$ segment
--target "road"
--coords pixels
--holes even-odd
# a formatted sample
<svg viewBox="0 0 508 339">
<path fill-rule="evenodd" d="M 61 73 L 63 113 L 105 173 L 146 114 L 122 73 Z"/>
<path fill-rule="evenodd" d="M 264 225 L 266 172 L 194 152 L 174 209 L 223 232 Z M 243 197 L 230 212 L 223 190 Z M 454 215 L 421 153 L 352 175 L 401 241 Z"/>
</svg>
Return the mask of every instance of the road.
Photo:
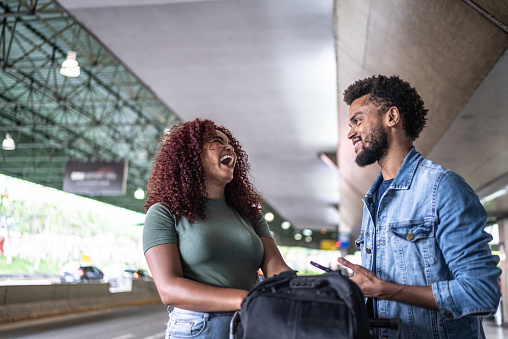
<svg viewBox="0 0 508 339">
<path fill-rule="evenodd" d="M 0 338 L 5 339 L 72 339 L 163 339 L 168 317 L 166 307 L 160 304 L 153 305 L 132 307 L 112 310 L 81 313 L 43 319 L 18 322 L 11 324 L 0 325 Z M 483 324 L 487 339 L 499 339 L 508 338 L 508 327 L 497 327 L 492 319 L 485 318 Z"/>
<path fill-rule="evenodd" d="M 163 339 L 168 317 L 165 305 L 159 304 L 153 304 L 133 307 L 90 312 L 34 320 L 24 321 L 8 324 L 0 325 L 0 338 L 5 339 L 21 338 L 26 339 L 99 339 Z"/>
</svg>

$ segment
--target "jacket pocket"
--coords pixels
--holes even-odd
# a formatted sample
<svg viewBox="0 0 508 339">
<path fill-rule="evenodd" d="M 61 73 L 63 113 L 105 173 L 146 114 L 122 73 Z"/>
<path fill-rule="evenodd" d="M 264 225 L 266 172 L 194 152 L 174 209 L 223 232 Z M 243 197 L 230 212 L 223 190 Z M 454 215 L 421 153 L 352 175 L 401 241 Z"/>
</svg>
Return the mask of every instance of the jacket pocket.
<svg viewBox="0 0 508 339">
<path fill-rule="evenodd" d="M 432 266 L 435 262 L 435 238 L 434 236 L 435 222 L 426 220 L 414 221 L 398 223 L 393 223 L 388 226 L 389 245 L 395 253 L 396 263 L 398 267 L 408 270 L 420 270 L 426 267 Z"/>
</svg>

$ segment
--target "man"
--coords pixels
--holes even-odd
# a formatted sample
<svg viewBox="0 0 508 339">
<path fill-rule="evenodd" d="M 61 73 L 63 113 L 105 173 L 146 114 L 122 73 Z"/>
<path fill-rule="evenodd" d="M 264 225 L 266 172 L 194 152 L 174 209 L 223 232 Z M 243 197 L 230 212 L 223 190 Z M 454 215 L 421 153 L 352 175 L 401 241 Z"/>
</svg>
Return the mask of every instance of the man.
<svg viewBox="0 0 508 339">
<path fill-rule="evenodd" d="M 363 218 L 361 232 L 356 244 L 362 252 L 362 266 L 353 264 L 342 258 L 337 261 L 353 271 L 352 279 L 362 290 L 374 317 L 385 318 L 401 318 L 404 338 L 485 338 L 480 316 L 494 312 L 499 301 L 500 293 L 497 280 L 501 272 L 497 265 L 499 258 L 492 255 L 488 243 L 493 238 L 484 231 L 487 215 L 475 193 L 460 176 L 425 158 L 414 149 L 413 143 L 425 126 L 427 110 L 420 96 L 410 84 L 395 76 L 388 77 L 380 75 L 357 81 L 344 91 L 344 101 L 350 106 L 349 115 L 350 131 L 347 138 L 353 142 L 357 165 L 363 167 L 378 162 L 381 172 L 364 198 Z M 379 328 L 378 337 L 395 337 L 394 331 Z"/>
</svg>

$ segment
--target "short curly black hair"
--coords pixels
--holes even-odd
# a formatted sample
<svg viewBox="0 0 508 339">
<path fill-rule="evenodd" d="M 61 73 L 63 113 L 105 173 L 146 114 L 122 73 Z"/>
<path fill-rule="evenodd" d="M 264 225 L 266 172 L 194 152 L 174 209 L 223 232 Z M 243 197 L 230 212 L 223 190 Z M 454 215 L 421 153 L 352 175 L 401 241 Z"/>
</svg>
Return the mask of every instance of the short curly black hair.
<svg viewBox="0 0 508 339">
<path fill-rule="evenodd" d="M 369 95 L 367 103 L 371 103 L 377 107 L 380 114 L 384 114 L 389 108 L 394 106 L 398 108 L 402 118 L 403 128 L 412 141 L 416 140 L 426 124 L 428 109 L 424 108 L 424 103 L 422 99 L 415 89 L 407 82 L 401 79 L 396 75 L 388 77 L 383 75 L 377 75 L 359 80 L 350 85 L 344 92 L 344 102 L 349 106 L 357 99 L 366 95 Z"/>
</svg>

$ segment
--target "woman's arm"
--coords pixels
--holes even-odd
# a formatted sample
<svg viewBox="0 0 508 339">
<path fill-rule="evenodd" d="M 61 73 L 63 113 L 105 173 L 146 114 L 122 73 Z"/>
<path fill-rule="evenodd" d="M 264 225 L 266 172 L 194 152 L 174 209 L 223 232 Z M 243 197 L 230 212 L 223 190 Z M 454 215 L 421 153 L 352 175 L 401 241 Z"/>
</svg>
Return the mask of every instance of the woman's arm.
<svg viewBox="0 0 508 339">
<path fill-rule="evenodd" d="M 159 294 L 164 304 L 195 311 L 206 312 L 239 310 L 241 303 L 248 291 L 236 289 L 216 287 L 184 278 L 182 266 L 177 244 L 171 243 L 154 246 L 148 249 L 145 253 L 145 257 L 154 279 Z"/>
<path fill-rule="evenodd" d="M 276 274 L 278 274 L 284 271 L 292 270 L 285 262 L 275 242 L 272 238 L 268 237 L 260 237 L 264 247 L 264 256 L 262 266 L 262 270 L 266 278 L 268 278 Z"/>
</svg>

